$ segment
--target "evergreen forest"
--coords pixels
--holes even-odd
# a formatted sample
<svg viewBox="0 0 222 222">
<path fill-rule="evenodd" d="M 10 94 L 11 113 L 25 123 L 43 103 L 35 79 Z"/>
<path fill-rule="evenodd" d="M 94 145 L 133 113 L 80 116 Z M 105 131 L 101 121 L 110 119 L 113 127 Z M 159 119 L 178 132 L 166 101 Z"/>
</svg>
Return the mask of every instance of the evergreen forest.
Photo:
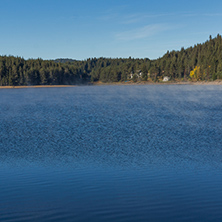
<svg viewBox="0 0 222 222">
<path fill-rule="evenodd" d="M 155 60 L 151 60 L 147 58 L 141 59 L 127 58 L 92 58 L 82 61 L 67 59 L 48 60 L 38 59 L 31 59 L 25 60 L 24 58 L 11 56 L 0 56 L 0 86 L 12 86 L 35 85 L 68 85 L 94 83 L 99 81 L 102 82 L 148 81 L 161 82 L 165 76 L 169 77 L 171 81 L 177 80 L 184 81 L 210 81 L 218 79 L 222 79 L 222 37 L 218 34 L 216 38 L 209 37 L 209 40 L 202 44 L 198 44 L 186 49 L 183 48 L 179 51 L 169 51 L 162 57 Z"/>
</svg>

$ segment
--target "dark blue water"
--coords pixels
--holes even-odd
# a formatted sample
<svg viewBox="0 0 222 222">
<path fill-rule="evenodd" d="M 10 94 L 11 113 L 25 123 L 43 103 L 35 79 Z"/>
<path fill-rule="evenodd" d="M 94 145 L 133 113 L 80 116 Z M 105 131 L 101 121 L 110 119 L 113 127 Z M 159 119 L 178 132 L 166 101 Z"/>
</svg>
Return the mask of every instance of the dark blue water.
<svg viewBox="0 0 222 222">
<path fill-rule="evenodd" d="M 95 86 L 64 88 L 12 89 L 0 89 L 0 221 L 142 221 L 222 221 L 222 86 L 140 86 Z"/>
</svg>

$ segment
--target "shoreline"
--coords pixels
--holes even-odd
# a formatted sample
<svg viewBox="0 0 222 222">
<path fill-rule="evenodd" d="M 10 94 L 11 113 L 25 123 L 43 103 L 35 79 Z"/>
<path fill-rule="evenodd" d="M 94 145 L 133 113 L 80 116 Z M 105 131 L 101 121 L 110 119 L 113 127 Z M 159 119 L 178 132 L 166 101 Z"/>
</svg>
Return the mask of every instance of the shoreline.
<svg viewBox="0 0 222 222">
<path fill-rule="evenodd" d="M 25 88 L 55 88 L 60 87 L 58 88 L 69 87 L 75 87 L 79 85 L 33 85 L 31 86 L 0 86 L 0 89 L 17 89 L 22 88 L 20 89 Z"/>
<path fill-rule="evenodd" d="M 182 81 L 156 82 L 143 81 L 135 82 L 129 82 L 131 81 L 123 82 L 112 82 L 108 83 L 98 82 L 86 84 L 78 85 L 42 85 L 24 86 L 0 86 L 0 89 L 8 89 L 31 88 L 59 88 L 68 87 L 87 86 L 91 86 L 110 85 L 222 85 L 222 80 L 216 80 L 214 81 L 198 81 L 194 82 L 190 81 Z"/>
</svg>

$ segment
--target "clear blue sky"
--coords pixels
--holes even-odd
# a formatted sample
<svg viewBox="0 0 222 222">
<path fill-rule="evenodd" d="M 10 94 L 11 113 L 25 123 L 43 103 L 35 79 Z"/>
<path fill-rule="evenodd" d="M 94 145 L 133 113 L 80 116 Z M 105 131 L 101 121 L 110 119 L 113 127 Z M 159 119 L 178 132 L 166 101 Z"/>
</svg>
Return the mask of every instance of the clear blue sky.
<svg viewBox="0 0 222 222">
<path fill-rule="evenodd" d="M 136 58 L 147 58 L 154 59 L 160 57 L 168 50 L 178 50 L 182 47 L 188 47 L 198 43 L 205 42 L 211 34 L 214 38 L 218 33 L 222 34 L 222 0 L 156 0 L 74 0 L 0 0 L 0 55 L 8 55 L 21 56 L 25 58 L 38 58 L 49 59 L 62 58 L 85 59 L 95 57 L 127 58 L 130 56 Z"/>
</svg>

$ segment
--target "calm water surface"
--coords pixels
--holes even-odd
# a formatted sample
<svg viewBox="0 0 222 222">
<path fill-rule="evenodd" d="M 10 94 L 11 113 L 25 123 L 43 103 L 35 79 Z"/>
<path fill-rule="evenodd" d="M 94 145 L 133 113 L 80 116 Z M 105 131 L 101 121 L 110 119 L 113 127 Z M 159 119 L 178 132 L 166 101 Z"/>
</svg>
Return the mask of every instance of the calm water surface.
<svg viewBox="0 0 222 222">
<path fill-rule="evenodd" d="M 0 89 L 0 221 L 143 221 L 222 221 L 222 86 L 140 86 L 96 86 L 65 88 L 9 89 Z"/>
</svg>

